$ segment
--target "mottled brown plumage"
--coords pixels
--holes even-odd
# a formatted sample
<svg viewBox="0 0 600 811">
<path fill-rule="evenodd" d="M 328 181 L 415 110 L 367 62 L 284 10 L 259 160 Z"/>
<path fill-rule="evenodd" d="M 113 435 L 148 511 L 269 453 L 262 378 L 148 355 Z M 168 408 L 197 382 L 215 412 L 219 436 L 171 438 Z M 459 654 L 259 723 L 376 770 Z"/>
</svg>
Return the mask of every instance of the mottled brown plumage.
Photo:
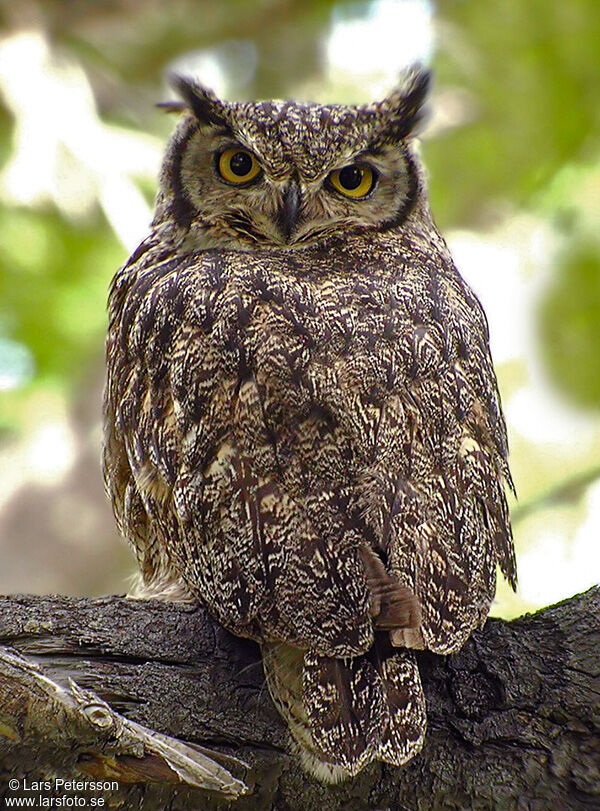
<svg viewBox="0 0 600 811">
<path fill-rule="evenodd" d="M 289 724 L 305 766 L 323 780 L 343 779 L 376 758 L 401 766 L 421 749 L 425 730 L 425 704 L 412 647 L 452 654 L 485 619 L 495 592 L 496 564 L 514 586 L 516 573 L 504 488 L 510 481 L 505 433 L 482 307 L 459 275 L 430 217 L 422 174 L 410 140 L 427 88 L 428 75 L 417 70 L 384 102 L 357 108 L 273 102 L 227 103 L 185 79 L 176 80 L 187 110 L 168 148 L 152 231 L 115 277 L 110 294 L 104 471 L 119 526 L 138 556 L 143 595 L 200 599 L 224 627 L 262 643 L 267 681 L 274 701 Z M 255 181 L 239 187 L 220 178 L 219 157 L 229 148 L 251 152 L 261 170 Z M 363 199 L 349 199 L 332 186 L 332 172 L 349 165 L 370 168 L 376 184 Z"/>
</svg>

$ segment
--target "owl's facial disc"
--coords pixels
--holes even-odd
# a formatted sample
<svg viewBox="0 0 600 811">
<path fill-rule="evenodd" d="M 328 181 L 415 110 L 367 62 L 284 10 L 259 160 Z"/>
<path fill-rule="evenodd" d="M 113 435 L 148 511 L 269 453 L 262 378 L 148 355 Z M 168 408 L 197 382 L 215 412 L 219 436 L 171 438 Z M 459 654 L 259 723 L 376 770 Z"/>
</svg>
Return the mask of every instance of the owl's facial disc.
<svg viewBox="0 0 600 811">
<path fill-rule="evenodd" d="M 194 248 L 227 248 L 237 250 L 280 248 L 303 248 L 329 239 L 400 226 L 423 192 L 418 160 L 409 143 L 420 121 L 429 83 L 429 73 L 417 67 L 407 72 L 399 87 L 383 100 L 360 106 L 306 104 L 282 101 L 227 102 L 192 80 L 174 76 L 173 83 L 184 101 L 167 107 L 189 113 L 175 134 L 163 175 L 165 195 L 161 199 L 164 215 L 172 217 L 186 231 L 185 245 Z"/>
<path fill-rule="evenodd" d="M 221 247 L 237 250 L 249 250 L 274 248 L 299 249 L 320 243 L 331 237 L 386 227 L 398 220 L 413 195 L 415 179 L 408 150 L 404 144 L 381 144 L 353 155 L 350 148 L 338 156 L 321 155 L 319 163 L 309 160 L 304 153 L 296 156 L 263 142 L 251 142 L 249 136 L 218 125 L 203 125 L 190 129 L 179 167 L 181 194 L 189 203 L 190 230 L 185 244 L 192 248 Z"/>
</svg>

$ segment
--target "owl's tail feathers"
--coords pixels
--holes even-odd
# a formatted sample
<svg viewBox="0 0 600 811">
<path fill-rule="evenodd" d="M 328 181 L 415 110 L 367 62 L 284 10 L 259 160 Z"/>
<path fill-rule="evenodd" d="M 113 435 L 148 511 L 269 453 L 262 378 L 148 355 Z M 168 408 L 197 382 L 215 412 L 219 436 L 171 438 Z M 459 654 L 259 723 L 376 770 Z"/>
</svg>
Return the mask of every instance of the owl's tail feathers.
<svg viewBox="0 0 600 811">
<path fill-rule="evenodd" d="M 380 674 L 385 690 L 389 719 L 388 724 L 381 738 L 378 750 L 378 759 L 396 766 L 402 766 L 420 751 L 424 742 L 427 722 L 425 700 L 415 655 L 407 649 L 395 653 L 384 661 L 381 667 Z"/>
<path fill-rule="evenodd" d="M 305 769 L 323 782 L 338 782 L 357 774 L 371 761 L 377 759 L 399 766 L 411 759 L 422 748 L 426 727 L 425 704 L 417 664 L 411 651 L 394 651 L 384 660 L 374 665 L 367 656 L 339 659 L 323 656 L 311 650 L 304 653 L 287 645 L 271 643 L 263 646 L 265 672 L 272 697 L 289 726 Z"/>
</svg>

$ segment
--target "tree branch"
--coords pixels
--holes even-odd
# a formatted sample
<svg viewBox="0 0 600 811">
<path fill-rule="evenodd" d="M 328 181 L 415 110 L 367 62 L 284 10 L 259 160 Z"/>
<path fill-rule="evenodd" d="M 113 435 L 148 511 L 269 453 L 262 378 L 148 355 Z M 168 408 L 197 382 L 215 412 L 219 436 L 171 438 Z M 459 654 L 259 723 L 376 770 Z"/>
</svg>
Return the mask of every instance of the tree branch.
<svg viewBox="0 0 600 811">
<path fill-rule="evenodd" d="M 429 727 L 425 750 L 401 770 L 374 763 L 353 781 L 329 788 L 308 778 L 287 751 L 287 734 L 265 688 L 258 646 L 230 635 L 208 617 L 202 608 L 113 597 L 96 600 L 25 596 L 0 597 L 0 798 L 20 795 L 7 787 L 9 779 L 45 780 L 51 774 L 78 780 L 116 780 L 119 788 L 100 793 L 112 807 L 131 809 L 216 809 L 235 799 L 235 811 L 335 811 L 343 809 L 587 809 L 600 807 L 600 587 L 512 623 L 491 619 L 456 656 L 442 657 L 424 652 L 418 658 L 427 699 Z"/>
</svg>

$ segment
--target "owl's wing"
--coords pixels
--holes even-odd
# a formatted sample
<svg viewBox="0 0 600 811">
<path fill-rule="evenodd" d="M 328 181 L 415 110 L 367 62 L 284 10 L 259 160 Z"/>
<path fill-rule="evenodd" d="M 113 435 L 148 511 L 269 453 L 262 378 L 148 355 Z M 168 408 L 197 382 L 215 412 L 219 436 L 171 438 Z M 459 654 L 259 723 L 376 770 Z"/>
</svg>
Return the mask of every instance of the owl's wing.
<svg viewBox="0 0 600 811">
<path fill-rule="evenodd" d="M 173 568 L 155 521 L 159 505 L 168 500 L 169 487 L 165 476 L 149 463 L 136 467 L 133 460 L 142 456 L 139 442 L 134 435 L 135 427 L 143 422 L 147 427 L 152 416 L 149 412 L 149 388 L 153 388 L 154 412 L 158 416 L 166 410 L 165 396 L 152 372 L 161 372 L 165 367 L 157 366 L 158 352 L 157 341 L 153 341 L 149 354 L 141 348 L 142 335 L 131 331 L 132 311 L 142 302 L 142 296 L 135 294 L 128 308 L 128 298 L 134 277 L 129 276 L 128 269 L 141 257 L 152 255 L 151 249 L 156 247 L 157 235 L 153 235 L 141 244 L 112 282 L 110 297 L 110 317 L 107 344 L 107 378 L 104 395 L 104 438 L 102 458 L 105 487 L 112 504 L 119 530 L 134 549 L 141 574 L 131 592 L 137 596 L 148 598 L 156 597 L 179 600 L 190 598 L 179 574 Z M 146 373 L 141 375 L 140 364 L 146 364 Z M 135 418 L 133 413 L 139 408 L 141 413 Z M 141 353 L 138 358 L 133 357 L 135 352 Z"/>
<path fill-rule="evenodd" d="M 394 379 L 402 368 L 402 384 L 387 395 L 372 418 L 373 462 L 363 469 L 359 486 L 363 518 L 372 529 L 388 560 L 389 569 L 418 595 L 422 613 L 420 633 L 399 629 L 390 634 L 397 646 L 425 647 L 439 653 L 450 653 L 460 648 L 474 629 L 485 621 L 494 595 L 497 563 L 514 587 L 516 570 L 504 485 L 512 486 L 506 460 L 507 444 L 496 381 L 489 352 L 487 326 L 479 302 L 456 273 L 442 278 L 435 267 L 420 289 L 416 284 L 404 298 L 405 310 L 401 315 L 398 340 L 391 344 L 380 341 L 375 348 L 379 378 Z"/>
</svg>

